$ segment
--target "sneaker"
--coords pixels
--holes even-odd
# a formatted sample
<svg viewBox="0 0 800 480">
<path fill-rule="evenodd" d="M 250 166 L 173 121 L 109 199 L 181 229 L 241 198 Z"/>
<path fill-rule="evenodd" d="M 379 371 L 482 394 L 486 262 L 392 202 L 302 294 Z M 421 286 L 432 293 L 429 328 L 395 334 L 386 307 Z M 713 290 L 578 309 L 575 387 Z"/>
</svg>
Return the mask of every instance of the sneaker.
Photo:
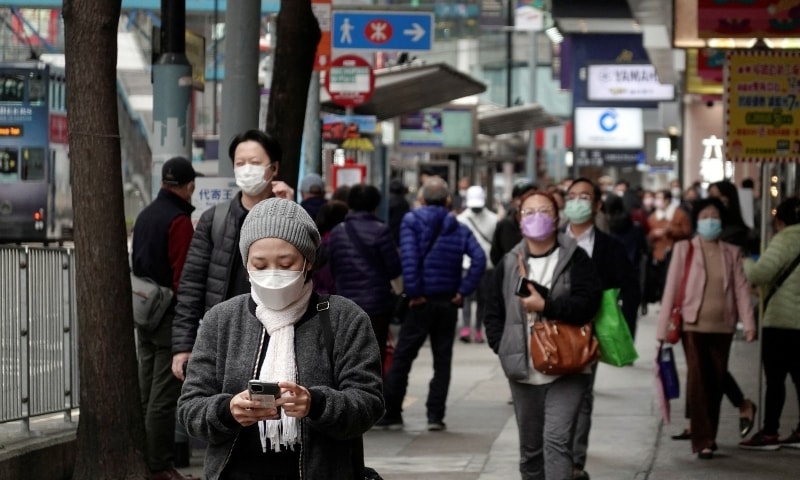
<svg viewBox="0 0 800 480">
<path fill-rule="evenodd" d="M 474 338 L 475 343 L 484 343 L 484 338 L 483 334 L 481 330 L 477 330 L 479 331 L 476 331 Z"/>
<path fill-rule="evenodd" d="M 443 431 L 447 428 L 446 427 L 445 423 L 441 421 L 434 421 L 430 422 L 430 420 L 427 425 L 427 430 L 432 432 L 435 431 Z"/>
<path fill-rule="evenodd" d="M 800 431 L 795 430 L 786 438 L 780 440 L 779 442 L 782 447 L 795 448 L 800 449 Z"/>
<path fill-rule="evenodd" d="M 373 429 L 378 430 L 386 430 L 395 431 L 403 429 L 403 422 L 402 417 L 388 417 L 385 415 L 373 425 Z"/>
<path fill-rule="evenodd" d="M 464 326 L 460 331 L 459 336 L 460 341 L 464 343 L 470 343 L 471 341 L 471 329 L 472 328 Z"/>
<path fill-rule="evenodd" d="M 764 434 L 762 430 L 754 434 L 749 440 L 745 440 L 739 443 L 739 447 L 743 449 L 771 451 L 777 450 L 782 446 L 777 435 L 772 435 Z"/>
</svg>

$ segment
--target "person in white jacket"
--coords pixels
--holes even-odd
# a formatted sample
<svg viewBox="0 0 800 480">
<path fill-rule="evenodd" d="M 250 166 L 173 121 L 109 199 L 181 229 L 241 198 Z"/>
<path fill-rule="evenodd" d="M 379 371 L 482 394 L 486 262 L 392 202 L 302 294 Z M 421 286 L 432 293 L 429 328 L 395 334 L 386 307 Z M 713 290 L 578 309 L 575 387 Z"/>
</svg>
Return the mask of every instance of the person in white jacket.
<svg viewBox="0 0 800 480">
<path fill-rule="evenodd" d="M 467 190 L 465 196 L 465 209 L 457 217 L 458 221 L 467 226 L 472 232 L 486 255 L 486 267 L 477 290 L 464 300 L 462 313 L 463 325 L 459 333 L 459 337 L 462 342 L 468 343 L 474 340 L 477 343 L 484 343 L 482 328 L 483 320 L 487 298 L 488 287 L 493 274 L 493 265 L 490 258 L 491 241 L 494 235 L 499 215 L 486 208 L 486 195 L 484 189 L 480 186 L 470 186 Z M 472 310 L 471 305 L 473 300 L 476 300 L 477 305 L 474 331 L 471 325 Z M 463 269 L 465 273 L 469 270 L 470 260 L 465 254 L 463 262 Z"/>
</svg>

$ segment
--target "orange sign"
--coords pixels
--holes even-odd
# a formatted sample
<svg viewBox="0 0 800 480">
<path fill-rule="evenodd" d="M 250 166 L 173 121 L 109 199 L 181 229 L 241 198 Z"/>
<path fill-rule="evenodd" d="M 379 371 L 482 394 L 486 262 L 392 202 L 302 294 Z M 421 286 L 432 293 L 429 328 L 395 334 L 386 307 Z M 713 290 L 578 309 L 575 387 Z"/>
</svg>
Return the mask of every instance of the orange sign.
<svg viewBox="0 0 800 480">
<path fill-rule="evenodd" d="M 319 24 L 321 35 L 316 52 L 314 66 L 314 71 L 327 71 L 331 62 L 331 32 L 332 10 L 332 0 L 312 0 L 312 10 Z"/>
</svg>

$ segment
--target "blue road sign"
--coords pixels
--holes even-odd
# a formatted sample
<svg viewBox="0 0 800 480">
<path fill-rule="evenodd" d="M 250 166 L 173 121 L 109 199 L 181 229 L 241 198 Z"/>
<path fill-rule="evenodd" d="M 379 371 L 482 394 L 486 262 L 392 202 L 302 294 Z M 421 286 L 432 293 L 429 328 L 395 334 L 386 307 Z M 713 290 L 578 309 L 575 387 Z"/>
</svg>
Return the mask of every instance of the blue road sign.
<svg viewBox="0 0 800 480">
<path fill-rule="evenodd" d="M 334 10 L 331 31 L 333 49 L 357 49 L 403 51 L 428 51 L 432 49 L 434 17 L 432 12 L 357 11 L 342 11 Z"/>
</svg>

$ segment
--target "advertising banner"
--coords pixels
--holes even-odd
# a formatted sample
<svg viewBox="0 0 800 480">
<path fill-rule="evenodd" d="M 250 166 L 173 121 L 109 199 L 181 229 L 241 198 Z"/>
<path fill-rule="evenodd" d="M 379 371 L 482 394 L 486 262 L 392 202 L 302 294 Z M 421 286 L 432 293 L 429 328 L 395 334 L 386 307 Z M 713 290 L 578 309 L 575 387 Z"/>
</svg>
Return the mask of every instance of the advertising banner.
<svg viewBox="0 0 800 480">
<path fill-rule="evenodd" d="M 644 140 L 642 109 L 624 108 L 575 108 L 575 123 L 576 147 L 588 149 L 612 149 L 619 150 L 644 148 Z"/>
<path fill-rule="evenodd" d="M 588 66 L 588 100 L 593 101 L 674 101 L 675 93 L 674 84 L 662 84 L 658 78 L 655 68 L 652 64 L 599 64 Z"/>
<path fill-rule="evenodd" d="M 750 0 L 742 1 L 698 0 L 697 18 L 698 22 L 698 38 L 709 38 L 722 37 L 727 38 L 742 37 L 746 38 L 771 37 L 783 38 L 788 37 L 800 37 L 800 3 L 795 0 Z"/>
<path fill-rule="evenodd" d="M 738 162 L 800 162 L 800 51 L 730 51 L 727 56 L 725 99 L 726 105 L 725 153 L 728 160 Z"/>
</svg>

